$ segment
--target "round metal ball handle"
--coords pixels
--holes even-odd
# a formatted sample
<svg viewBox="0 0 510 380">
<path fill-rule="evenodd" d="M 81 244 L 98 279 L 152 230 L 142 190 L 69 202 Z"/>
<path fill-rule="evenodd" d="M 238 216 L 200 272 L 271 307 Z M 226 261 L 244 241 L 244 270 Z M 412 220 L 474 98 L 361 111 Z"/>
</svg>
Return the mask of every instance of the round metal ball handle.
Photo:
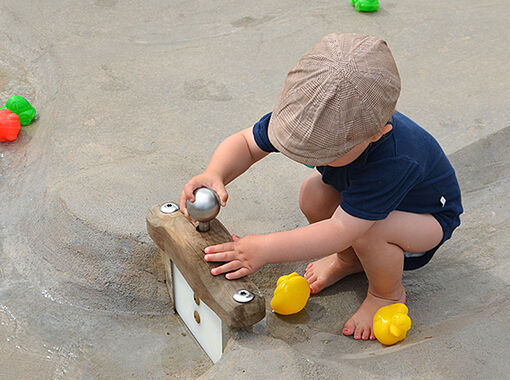
<svg viewBox="0 0 510 380">
<path fill-rule="evenodd" d="M 220 210 L 220 205 L 217 197 L 214 191 L 204 187 L 203 187 L 196 190 L 194 194 L 196 198 L 194 202 L 187 201 L 187 210 L 192 219 L 199 221 L 198 230 L 200 232 L 207 232 L 210 228 L 210 221 L 216 217 Z"/>
</svg>

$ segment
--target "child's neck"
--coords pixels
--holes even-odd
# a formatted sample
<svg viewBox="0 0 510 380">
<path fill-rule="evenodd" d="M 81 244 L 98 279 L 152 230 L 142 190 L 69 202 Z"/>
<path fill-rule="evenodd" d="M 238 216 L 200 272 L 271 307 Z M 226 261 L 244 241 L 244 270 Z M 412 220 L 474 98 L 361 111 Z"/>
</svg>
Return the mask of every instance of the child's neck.
<svg viewBox="0 0 510 380">
<path fill-rule="evenodd" d="M 365 150 L 371 142 L 369 139 L 359 144 L 354 147 L 344 155 L 332 162 L 326 166 L 338 167 L 345 166 L 351 163 L 357 159 Z"/>
<path fill-rule="evenodd" d="M 357 159 L 365 150 L 370 144 L 370 143 L 378 141 L 382 136 L 392 130 L 392 125 L 388 123 L 383 127 L 381 131 L 377 133 L 361 143 L 355 146 L 349 151 L 344 155 L 332 162 L 326 166 L 338 167 L 345 166 L 351 163 Z"/>
</svg>

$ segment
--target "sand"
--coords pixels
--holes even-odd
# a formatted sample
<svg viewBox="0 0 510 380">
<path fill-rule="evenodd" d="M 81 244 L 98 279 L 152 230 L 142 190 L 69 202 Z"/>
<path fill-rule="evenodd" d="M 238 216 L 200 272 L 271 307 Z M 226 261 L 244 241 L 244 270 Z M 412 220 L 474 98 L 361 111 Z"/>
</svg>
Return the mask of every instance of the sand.
<svg viewBox="0 0 510 380">
<path fill-rule="evenodd" d="M 510 5 L 502 0 L 487 5 L 478 1 L 382 1 L 379 12 L 365 15 L 354 10 L 349 1 L 297 2 L 290 1 L 234 2 L 125 2 L 113 0 L 23 2 L 4 0 L 0 5 L 0 103 L 15 94 L 26 96 L 37 108 L 40 119 L 24 129 L 15 143 L 0 143 L 0 191 L 2 195 L 0 235 L 0 379 L 226 378 L 432 378 L 505 378 L 510 370 L 507 351 L 510 341 L 510 211 L 508 204 L 510 189 L 510 137 L 508 24 Z M 457 170 L 465 208 L 461 226 L 425 268 L 403 275 L 413 327 L 405 341 L 388 349 L 375 342 L 358 342 L 340 335 L 341 328 L 363 299 L 367 284 L 364 275 L 353 276 L 311 298 L 304 312 L 283 318 L 271 313 L 250 330 L 234 332 L 222 358 L 214 367 L 172 310 L 160 257 L 145 228 L 145 211 L 154 204 L 176 200 L 187 179 L 203 170 L 219 141 L 236 131 L 250 126 L 272 108 L 288 70 L 308 48 L 329 32 L 360 32 L 386 38 L 399 66 L 403 87 L 398 109 L 420 123 L 439 140 Z M 231 232 L 241 235 L 290 229 L 307 224 L 298 207 L 299 185 L 311 170 L 277 154 L 269 156 L 228 187 L 230 200 L 218 217 Z M 306 262 L 268 266 L 251 277 L 269 301 L 278 276 L 295 271 L 303 273 Z"/>
</svg>

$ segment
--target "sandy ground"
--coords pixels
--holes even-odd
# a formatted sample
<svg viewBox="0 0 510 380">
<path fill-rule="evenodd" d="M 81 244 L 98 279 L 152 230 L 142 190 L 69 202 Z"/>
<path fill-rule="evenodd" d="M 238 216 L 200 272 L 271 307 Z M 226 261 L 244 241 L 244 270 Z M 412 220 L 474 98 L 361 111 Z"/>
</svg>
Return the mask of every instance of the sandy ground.
<svg viewBox="0 0 510 380">
<path fill-rule="evenodd" d="M 13 94 L 25 95 L 37 108 L 41 119 L 24 129 L 15 143 L 0 143 L 0 192 L 3 204 L 0 223 L 0 379 L 235 378 L 355 378 L 472 379 L 508 377 L 510 330 L 510 142 L 510 65 L 509 33 L 510 5 L 507 1 L 382 1 L 379 12 L 365 15 L 354 10 L 349 1 L 182 2 L 97 0 L 51 0 L 26 2 L 3 0 L 0 4 L 0 103 Z M 465 211 L 461 227 L 425 268 L 403 275 L 413 327 L 405 341 L 388 349 L 375 342 L 358 342 L 340 335 L 342 325 L 362 302 L 367 284 L 364 275 L 353 276 L 311 298 L 305 310 L 292 317 L 279 317 L 272 313 L 250 330 L 234 332 L 221 360 L 214 367 L 170 307 L 161 260 L 145 229 L 145 211 L 154 204 L 176 199 L 187 178 L 203 170 L 218 143 L 233 132 L 251 125 L 272 108 L 287 72 L 297 59 L 326 33 L 355 32 L 378 35 L 388 41 L 401 72 L 403 88 L 398 107 L 437 137 L 455 166 L 463 192 Z M 230 201 L 219 217 L 229 230 L 240 235 L 290 229 L 307 223 L 297 208 L 299 186 L 310 170 L 279 155 L 271 155 L 229 186 Z M 296 270 L 303 274 L 305 263 L 268 266 L 251 277 L 269 301 L 278 276 Z"/>
</svg>

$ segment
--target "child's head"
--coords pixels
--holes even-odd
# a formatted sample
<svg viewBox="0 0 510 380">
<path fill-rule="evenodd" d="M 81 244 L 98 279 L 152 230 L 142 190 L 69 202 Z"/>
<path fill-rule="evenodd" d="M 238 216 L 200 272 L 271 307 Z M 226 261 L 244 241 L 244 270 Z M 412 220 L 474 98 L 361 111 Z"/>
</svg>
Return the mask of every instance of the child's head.
<svg viewBox="0 0 510 380">
<path fill-rule="evenodd" d="M 329 34 L 304 55 L 289 72 L 270 119 L 268 133 L 270 141 L 278 150 L 294 160 L 309 165 L 324 165 L 334 161 L 359 144 L 366 141 L 381 131 L 393 114 L 400 91 L 400 77 L 393 57 L 385 41 L 371 36 L 355 34 Z"/>
</svg>

